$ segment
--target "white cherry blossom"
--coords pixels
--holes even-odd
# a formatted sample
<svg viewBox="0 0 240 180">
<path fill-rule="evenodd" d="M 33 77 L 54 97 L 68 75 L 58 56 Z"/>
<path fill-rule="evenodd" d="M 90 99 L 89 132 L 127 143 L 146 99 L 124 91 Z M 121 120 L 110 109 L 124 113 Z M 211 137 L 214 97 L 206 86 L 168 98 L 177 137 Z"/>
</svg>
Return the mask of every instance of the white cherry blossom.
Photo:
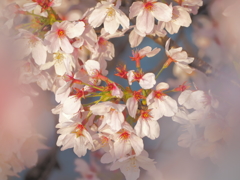
<svg viewBox="0 0 240 180">
<path fill-rule="evenodd" d="M 100 26 L 103 22 L 104 26 L 104 28 L 108 33 L 113 34 L 116 32 L 120 24 L 123 28 L 124 29 L 128 29 L 129 27 L 129 20 L 127 16 L 119 9 L 120 4 L 121 6 L 121 1 L 119 0 L 115 3 L 112 3 L 115 1 L 111 0 L 107 0 L 109 1 L 102 1 L 97 4 L 95 8 L 90 15 L 88 20 L 91 25 L 95 28 Z"/>
</svg>

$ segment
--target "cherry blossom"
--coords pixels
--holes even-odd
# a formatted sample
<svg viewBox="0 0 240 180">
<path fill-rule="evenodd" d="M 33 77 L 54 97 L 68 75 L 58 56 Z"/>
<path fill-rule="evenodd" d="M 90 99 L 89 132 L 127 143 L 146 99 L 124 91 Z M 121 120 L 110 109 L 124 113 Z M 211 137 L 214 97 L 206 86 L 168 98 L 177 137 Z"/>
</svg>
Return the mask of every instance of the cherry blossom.
<svg viewBox="0 0 240 180">
<path fill-rule="evenodd" d="M 153 73 L 147 73 L 143 75 L 143 73 L 139 72 L 134 72 L 134 70 L 130 70 L 127 75 L 128 77 L 128 81 L 131 86 L 133 81 L 139 81 L 139 85 L 144 89 L 149 89 L 153 87 L 156 83 L 155 76 Z"/>
<path fill-rule="evenodd" d="M 20 29 L 19 31 L 21 37 L 15 42 L 20 49 L 19 48 L 19 53 L 23 54 L 23 57 L 25 57 L 31 54 L 36 64 L 41 65 L 45 63 L 46 62 L 47 54 L 47 50 L 45 46 L 43 45 L 43 41 L 39 38 L 30 32 L 23 29 Z"/>
<path fill-rule="evenodd" d="M 163 91 L 168 89 L 169 87 L 170 86 L 166 83 L 162 82 L 156 86 L 156 90 L 151 92 L 148 96 L 146 100 L 150 110 L 151 108 L 152 110 L 153 117 L 158 119 L 161 118 L 163 116 L 171 117 L 172 116 L 177 112 L 178 108 L 176 101 L 170 97 L 165 94 L 164 93 Z"/>
<path fill-rule="evenodd" d="M 167 22 L 171 20 L 172 16 L 172 8 L 163 3 L 159 2 L 158 2 L 155 0 L 148 0 L 144 2 L 137 1 L 139 2 L 133 2 L 132 6 L 130 8 L 130 13 L 129 15 L 130 19 L 131 19 L 136 16 L 137 16 L 136 23 L 136 28 L 141 32 L 145 34 L 150 34 L 154 27 L 154 21 L 155 17 L 158 21 L 162 21 Z"/>
<path fill-rule="evenodd" d="M 152 114 L 151 109 L 149 110 L 141 110 L 140 116 L 139 117 L 137 121 L 137 123 L 134 128 L 136 132 L 137 135 L 142 138 L 143 137 L 147 136 L 148 137 L 151 139 L 155 139 L 159 137 L 160 132 L 160 128 L 158 122 L 157 123 L 158 118 Z"/>
<path fill-rule="evenodd" d="M 121 104 L 116 104 L 109 102 L 102 102 L 104 103 L 99 103 L 94 105 L 90 107 L 90 109 L 94 115 L 103 115 L 104 117 L 102 121 L 102 123 L 101 127 L 102 127 L 106 124 L 108 124 L 113 130 L 117 132 L 118 131 L 122 128 L 122 125 L 124 121 L 124 117 L 122 113 L 122 112 L 125 108 L 125 105 Z"/>
<path fill-rule="evenodd" d="M 188 65 L 194 61 L 194 58 L 190 58 L 185 51 L 182 51 L 182 47 L 177 48 L 173 48 L 169 49 L 170 41 L 170 39 L 168 39 L 165 46 L 166 52 L 167 57 L 168 55 L 168 59 L 166 63 L 165 64 L 166 68 L 171 62 L 175 62 L 175 64 L 185 71 L 190 74 L 194 70 Z"/>
<path fill-rule="evenodd" d="M 98 3 L 95 8 L 90 15 L 88 20 L 91 25 L 95 28 L 100 26 L 103 22 L 104 26 L 104 28 L 108 33 L 113 34 L 116 32 L 120 24 L 123 28 L 124 29 L 128 29 L 129 27 L 129 20 L 127 16 L 119 9 L 120 4 L 121 6 L 121 1 L 119 0 L 115 3 L 113 0 L 108 0 L 107 2 L 103 1 Z"/>
<path fill-rule="evenodd" d="M 54 53 L 60 50 L 60 48 L 66 53 L 72 53 L 74 49 L 70 42 L 68 38 L 74 38 L 80 36 L 83 32 L 85 28 L 83 27 L 85 26 L 83 22 L 69 23 L 71 22 L 65 21 L 60 22 L 62 23 L 56 22 L 54 23 L 51 28 L 51 32 L 50 30 L 45 36 L 45 43 L 48 49 L 49 53 Z"/>
<path fill-rule="evenodd" d="M 178 29 L 182 26 L 187 27 L 191 24 L 191 21 L 192 23 L 190 15 L 187 10 L 189 9 L 179 6 L 174 6 L 173 9 L 173 16 L 171 21 L 165 23 L 165 27 L 167 31 L 171 34 L 177 33 L 180 30 Z"/>
<path fill-rule="evenodd" d="M 90 134 L 82 124 L 77 122 L 72 121 L 72 122 L 69 126 L 61 128 L 56 132 L 59 134 L 60 134 L 57 141 L 57 145 L 62 147 L 61 149 L 62 151 L 66 149 L 73 148 L 75 154 L 79 157 L 83 156 L 87 153 L 87 149 L 92 149 L 94 145 L 93 146 L 93 141 L 91 136 Z"/>
</svg>

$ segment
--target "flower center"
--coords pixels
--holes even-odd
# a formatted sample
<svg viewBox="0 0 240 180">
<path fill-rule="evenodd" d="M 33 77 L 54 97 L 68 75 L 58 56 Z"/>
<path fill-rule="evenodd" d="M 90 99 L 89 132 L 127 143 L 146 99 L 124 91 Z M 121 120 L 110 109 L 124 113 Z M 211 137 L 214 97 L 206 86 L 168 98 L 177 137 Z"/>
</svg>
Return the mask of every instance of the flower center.
<svg viewBox="0 0 240 180">
<path fill-rule="evenodd" d="M 78 124 L 72 133 L 75 133 L 77 137 L 84 136 L 83 132 L 85 128 L 84 127 L 83 125 L 79 124 Z"/>
<path fill-rule="evenodd" d="M 155 98 L 160 99 L 161 99 L 162 95 L 163 96 L 165 95 L 160 91 L 155 91 L 155 95 L 154 93 Z"/>
<path fill-rule="evenodd" d="M 144 8 L 149 11 L 152 11 L 154 4 L 153 6 L 154 2 L 147 2 L 144 4 Z"/>
<path fill-rule="evenodd" d="M 101 45 L 107 45 L 107 40 L 103 39 L 105 38 L 100 37 L 98 41 L 98 44 Z"/>
<path fill-rule="evenodd" d="M 129 133 L 125 131 L 126 132 L 123 132 L 120 136 L 120 137 L 122 140 L 126 140 L 129 139 L 130 135 Z"/>
<path fill-rule="evenodd" d="M 64 37 L 65 35 L 65 31 L 61 29 L 59 29 L 57 33 L 60 38 Z"/>
<path fill-rule="evenodd" d="M 107 16 L 111 17 L 115 16 L 115 11 L 111 6 L 110 8 L 106 8 L 108 9 Z"/>
<path fill-rule="evenodd" d="M 62 63 L 62 62 L 64 59 L 64 55 L 62 53 L 56 52 L 58 53 L 55 53 L 54 59 L 57 60 L 58 63 Z"/>
</svg>

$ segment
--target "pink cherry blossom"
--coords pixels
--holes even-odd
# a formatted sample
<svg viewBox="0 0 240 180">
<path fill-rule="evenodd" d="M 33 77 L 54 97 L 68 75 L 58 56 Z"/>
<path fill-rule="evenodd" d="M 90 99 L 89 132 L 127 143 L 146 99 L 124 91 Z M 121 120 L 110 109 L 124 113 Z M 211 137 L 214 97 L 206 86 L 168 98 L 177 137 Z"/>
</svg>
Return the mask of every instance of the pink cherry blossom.
<svg viewBox="0 0 240 180">
<path fill-rule="evenodd" d="M 39 38 L 30 32 L 26 30 L 22 29 L 19 30 L 21 37 L 14 43 L 18 45 L 19 45 L 19 53 L 23 54 L 24 58 L 25 57 L 31 54 L 36 64 L 41 65 L 45 63 L 47 58 L 47 50 L 45 46 L 43 45 L 43 41 Z"/>
<path fill-rule="evenodd" d="M 137 121 L 137 123 L 134 128 L 136 132 L 137 135 L 142 138 L 146 136 L 150 138 L 151 139 L 155 139 L 159 137 L 160 132 L 160 128 L 158 122 L 157 123 L 158 118 L 154 117 L 154 114 L 152 114 L 151 109 L 149 110 L 141 110 L 141 113 Z"/>
<path fill-rule="evenodd" d="M 171 62 L 175 62 L 176 65 L 185 71 L 190 74 L 194 70 L 188 65 L 194 61 L 194 58 L 188 57 L 187 53 L 184 51 L 182 51 L 182 47 L 177 48 L 173 48 L 169 49 L 170 41 L 170 39 L 169 38 L 165 45 L 166 53 L 166 54 L 168 57 L 169 58 L 165 64 L 166 68 Z"/>
<path fill-rule="evenodd" d="M 169 87 L 170 86 L 166 83 L 162 82 L 163 83 L 159 83 L 156 87 L 156 90 L 151 92 L 148 96 L 146 100 L 150 110 L 151 108 L 152 110 L 153 117 L 158 119 L 162 117 L 163 115 L 169 117 L 173 116 L 176 112 L 177 112 L 178 108 L 176 101 L 169 96 L 165 95 L 163 91 L 168 89 Z"/>
<path fill-rule="evenodd" d="M 94 115 L 103 115 L 104 117 L 102 121 L 102 124 L 100 128 L 99 126 L 100 130 L 105 124 L 108 124 L 115 132 L 119 131 L 122 127 L 122 125 L 125 119 L 123 113 L 121 112 L 125 109 L 125 105 L 121 104 L 117 104 L 110 102 L 103 102 L 94 105 L 90 107 L 90 109 Z"/>
<path fill-rule="evenodd" d="M 85 24 L 84 23 L 80 21 L 80 22 L 73 23 L 66 21 L 62 21 L 61 23 L 57 22 L 55 22 L 52 26 L 51 31 L 48 32 L 45 36 L 45 43 L 48 49 L 49 53 L 54 53 L 60 50 L 60 48 L 66 53 L 72 53 L 74 49 L 69 40 L 70 37 L 70 39 L 73 38 L 78 37 L 83 33 Z"/>
<path fill-rule="evenodd" d="M 143 140 L 135 134 L 134 130 L 132 128 L 129 124 L 125 123 L 124 124 L 123 129 L 114 135 L 114 154 L 116 158 L 122 158 L 126 156 L 127 154 L 132 152 L 133 149 L 137 157 L 143 150 Z"/>
<path fill-rule="evenodd" d="M 69 126 L 61 128 L 56 132 L 59 134 L 60 134 L 57 141 L 57 146 L 62 146 L 61 151 L 71 148 L 73 148 L 75 154 L 79 157 L 86 155 L 87 151 L 87 149 L 91 149 L 90 150 L 94 147 L 92 138 L 90 134 L 82 124 L 77 122 L 72 121 L 72 122 Z"/>
<path fill-rule="evenodd" d="M 154 27 L 154 21 L 155 17 L 158 21 L 162 21 L 167 22 L 171 20 L 172 16 L 172 8 L 165 4 L 160 2 L 158 2 L 155 0 L 148 0 L 144 2 L 136 1 L 138 2 L 133 2 L 132 6 L 130 8 L 130 13 L 129 15 L 130 19 L 131 19 L 136 16 L 137 16 L 136 23 L 136 28 L 141 32 L 145 34 L 147 34 L 151 33 Z"/>
<path fill-rule="evenodd" d="M 174 6 L 173 9 L 173 16 L 171 21 L 165 23 L 165 29 L 171 34 L 173 34 L 178 32 L 180 27 L 182 26 L 186 27 L 190 27 L 188 26 L 190 25 L 192 21 L 189 13 L 186 8 L 179 6 Z"/>
</svg>

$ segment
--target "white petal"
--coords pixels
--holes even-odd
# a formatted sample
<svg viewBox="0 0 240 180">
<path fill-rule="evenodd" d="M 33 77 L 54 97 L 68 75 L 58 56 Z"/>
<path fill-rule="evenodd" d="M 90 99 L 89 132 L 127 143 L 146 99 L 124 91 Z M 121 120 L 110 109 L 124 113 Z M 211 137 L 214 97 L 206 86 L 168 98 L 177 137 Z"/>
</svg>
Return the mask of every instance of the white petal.
<svg viewBox="0 0 240 180">
<path fill-rule="evenodd" d="M 61 39 L 61 49 L 66 53 L 72 53 L 74 49 L 70 42 L 69 41 L 66 37 L 62 38 Z"/>
<path fill-rule="evenodd" d="M 41 65 L 45 63 L 46 61 L 47 56 L 46 47 L 41 43 L 43 42 L 38 41 L 40 42 L 37 42 L 35 46 L 32 49 L 32 56 L 36 63 L 36 64 Z"/>
<path fill-rule="evenodd" d="M 152 12 L 155 18 L 159 21 L 167 22 L 171 20 L 172 18 L 172 7 L 170 7 L 167 5 L 163 3 L 159 2 L 158 2 L 154 4 L 154 7 Z"/>
<path fill-rule="evenodd" d="M 76 98 L 76 96 L 72 95 L 74 96 L 69 96 L 65 101 L 64 100 L 63 107 L 62 111 L 67 114 L 73 114 L 78 112 L 81 106 L 81 102 L 80 99 Z"/>
<path fill-rule="evenodd" d="M 167 83 L 163 82 L 159 83 L 156 87 L 156 90 L 159 91 L 163 91 L 169 89 L 169 85 Z"/>
<path fill-rule="evenodd" d="M 137 15 L 136 24 L 136 28 L 143 33 L 150 34 L 154 27 L 154 17 L 151 13 L 146 10 L 143 10 L 143 13 L 138 16 Z"/>
<path fill-rule="evenodd" d="M 127 99 L 126 105 L 128 110 L 129 115 L 134 118 L 136 117 L 136 115 L 138 107 L 138 101 L 133 97 L 129 97 L 131 98 Z"/>
<path fill-rule="evenodd" d="M 139 83 L 142 88 L 145 89 L 150 89 L 156 84 L 155 75 L 152 73 L 149 73 L 145 74 L 142 78 Z"/>
<path fill-rule="evenodd" d="M 143 6 L 143 2 L 137 1 L 138 2 L 133 2 L 131 6 L 129 12 L 130 10 L 129 18 L 131 19 L 141 13 L 141 10 L 142 12 L 144 7 Z"/>
</svg>

